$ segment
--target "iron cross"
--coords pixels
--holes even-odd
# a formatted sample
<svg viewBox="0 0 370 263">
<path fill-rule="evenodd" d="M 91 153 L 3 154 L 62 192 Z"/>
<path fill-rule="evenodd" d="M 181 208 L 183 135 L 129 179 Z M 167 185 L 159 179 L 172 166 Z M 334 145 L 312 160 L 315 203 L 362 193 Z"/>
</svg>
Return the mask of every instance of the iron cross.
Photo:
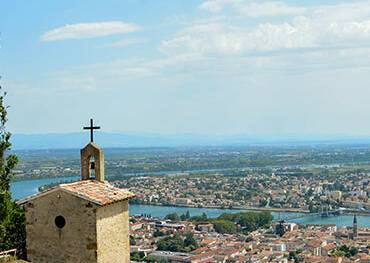
<svg viewBox="0 0 370 263">
<path fill-rule="evenodd" d="M 100 129 L 100 126 L 94 126 L 93 121 L 93 119 L 90 119 L 90 126 L 88 127 L 83 127 L 84 130 L 90 130 L 90 142 L 93 142 L 93 137 L 94 133 L 93 135 L 94 130 L 96 130 Z"/>
</svg>

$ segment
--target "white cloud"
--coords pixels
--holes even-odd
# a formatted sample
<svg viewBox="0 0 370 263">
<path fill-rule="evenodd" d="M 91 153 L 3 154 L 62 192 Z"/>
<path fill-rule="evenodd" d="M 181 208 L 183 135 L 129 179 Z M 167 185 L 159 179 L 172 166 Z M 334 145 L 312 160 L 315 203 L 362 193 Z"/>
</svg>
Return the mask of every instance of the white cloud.
<svg viewBox="0 0 370 263">
<path fill-rule="evenodd" d="M 161 46 L 161 50 L 169 54 L 189 53 L 227 55 L 236 55 L 256 51 L 271 51 L 279 49 L 310 47 L 314 45 L 313 37 L 310 34 L 309 30 L 305 31 L 301 30 L 298 26 L 287 23 L 276 25 L 268 23 L 262 24 L 252 30 L 239 27 L 235 27 L 219 23 L 204 25 L 194 25 L 184 30 L 171 39 L 163 42 Z"/>
<path fill-rule="evenodd" d="M 109 43 L 103 46 L 108 47 L 115 47 L 113 48 L 125 47 L 137 44 L 141 44 L 147 42 L 147 40 L 146 39 L 134 38 L 130 38 L 126 39 L 123 39 Z"/>
<path fill-rule="evenodd" d="M 236 9 L 242 14 L 246 16 L 252 17 L 271 16 L 299 15 L 306 13 L 306 8 L 297 6 L 292 6 L 285 3 L 275 1 L 277 2 L 253 2 L 245 4 L 239 3 L 234 4 Z"/>
<path fill-rule="evenodd" d="M 227 54 L 234 53 L 238 53 L 242 50 L 243 37 L 240 33 L 238 28 L 236 28 L 218 23 L 213 23 L 209 24 L 192 25 L 179 33 L 173 38 L 167 41 L 163 41 L 160 48 L 163 52 L 171 54 L 172 53 L 197 53 L 201 54 L 214 53 Z"/>
<path fill-rule="evenodd" d="M 292 15 L 296 15 L 303 14 L 307 9 L 303 7 L 289 5 L 283 2 L 277 1 L 261 1 L 239 0 L 205 0 L 198 8 L 214 13 L 218 13 L 224 10 L 226 6 L 230 6 L 239 13 L 245 16 L 251 17 L 270 16 Z"/>
<path fill-rule="evenodd" d="M 223 10 L 224 6 L 228 4 L 233 2 L 233 0 L 206 0 L 208 1 L 204 1 L 199 7 L 199 8 L 210 12 L 217 13 Z"/>
<path fill-rule="evenodd" d="M 141 30 L 140 26 L 133 24 L 123 22 L 119 21 L 110 21 L 106 22 L 86 23 L 71 24 L 56 28 L 46 32 L 41 36 L 41 41 L 52 41 L 68 39 L 80 39 L 101 37 L 105 36 L 135 32 Z"/>
<path fill-rule="evenodd" d="M 227 55 L 253 54 L 253 52 L 278 51 L 306 48 L 326 49 L 331 48 L 363 48 L 370 40 L 370 1 L 362 1 L 343 4 L 321 6 L 299 7 L 291 6 L 282 2 L 269 2 L 263 1 L 259 2 L 242 0 L 207 0 L 199 7 L 214 12 L 221 12 L 228 4 L 241 14 L 235 21 L 235 15 L 225 13 L 223 21 L 214 21 L 210 19 L 206 22 L 196 22 L 176 33 L 173 37 L 163 41 L 160 49 L 168 54 L 194 53 L 198 54 Z M 264 20 L 258 24 L 250 23 L 252 17 L 279 15 L 289 15 L 294 16 L 286 16 L 276 22 L 269 20 Z"/>
<path fill-rule="evenodd" d="M 254 0 L 205 0 L 199 6 L 200 9 L 213 13 L 219 13 L 223 11 L 228 7 L 239 15 L 246 17 L 250 17 L 254 18 L 259 17 L 285 16 L 312 15 L 319 19 L 328 21 L 333 19 L 343 21 L 347 21 L 355 19 L 363 19 L 369 16 L 370 8 L 370 1 L 366 0 L 361 1 L 349 1 L 346 3 L 339 3 L 331 5 L 309 5 L 297 4 L 293 5 L 282 1 Z"/>
<path fill-rule="evenodd" d="M 370 15 L 370 1 L 366 0 L 367 1 L 350 1 L 350 3 L 343 3 L 334 5 L 330 5 L 314 6 L 309 9 L 309 16 L 316 19 L 320 22 L 324 23 L 333 22 L 343 22 L 360 21 L 364 20 L 369 19 Z"/>
</svg>

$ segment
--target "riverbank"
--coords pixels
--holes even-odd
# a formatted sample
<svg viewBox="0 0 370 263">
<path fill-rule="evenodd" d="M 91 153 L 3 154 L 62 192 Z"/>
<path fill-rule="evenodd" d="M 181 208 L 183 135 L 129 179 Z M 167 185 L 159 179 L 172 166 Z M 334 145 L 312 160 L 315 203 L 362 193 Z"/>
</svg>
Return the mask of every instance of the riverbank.
<svg viewBox="0 0 370 263">
<path fill-rule="evenodd" d="M 307 214 L 310 212 L 307 210 L 298 209 L 282 208 L 260 207 L 243 207 L 239 206 L 235 207 L 227 207 L 229 208 L 218 206 L 206 206 L 208 205 L 202 206 L 187 205 L 171 204 L 150 203 L 144 203 L 136 204 L 136 203 L 133 205 L 142 205 L 155 206 L 170 207 L 191 208 L 196 208 L 203 209 L 201 208 L 210 209 L 230 210 L 234 210 L 257 211 L 264 211 L 275 212 L 290 213 L 294 213 Z"/>
<path fill-rule="evenodd" d="M 182 207 L 166 206 L 141 205 L 135 204 L 131 204 L 129 207 L 130 215 L 142 215 L 144 214 L 159 218 L 164 218 L 167 214 L 176 213 L 179 215 L 189 212 L 191 216 L 199 216 L 204 213 L 210 218 L 215 218 L 225 213 L 238 213 L 242 210 L 232 209 L 223 209 L 201 208 Z M 353 214 L 325 217 L 323 217 L 316 215 L 296 213 L 280 212 L 270 212 L 275 220 L 285 220 L 287 221 L 305 225 L 336 225 L 339 227 L 352 226 L 353 222 Z M 357 218 L 359 227 L 370 227 L 370 216 L 358 215 Z"/>
<path fill-rule="evenodd" d="M 135 203 L 135 205 L 145 205 L 152 206 L 169 207 L 190 208 L 196 208 L 203 209 L 201 208 L 210 209 L 228 210 L 253 211 L 264 211 L 282 213 L 291 213 L 306 214 L 310 214 L 310 211 L 308 210 L 289 208 L 283 208 L 261 207 L 253 207 L 243 206 L 229 207 L 227 208 L 219 206 L 206 206 L 208 205 L 202 206 L 187 205 L 171 204 L 149 203 Z M 343 215 L 344 214 L 354 214 L 354 213 L 359 215 L 370 216 L 370 212 L 358 210 L 348 209 L 346 210 L 342 210 Z"/>
</svg>

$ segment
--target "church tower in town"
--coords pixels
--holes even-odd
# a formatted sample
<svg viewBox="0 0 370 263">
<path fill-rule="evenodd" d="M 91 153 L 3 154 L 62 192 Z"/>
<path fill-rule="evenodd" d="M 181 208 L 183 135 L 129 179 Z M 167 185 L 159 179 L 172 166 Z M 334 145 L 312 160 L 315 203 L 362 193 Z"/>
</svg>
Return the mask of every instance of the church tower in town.
<svg viewBox="0 0 370 263">
<path fill-rule="evenodd" d="M 358 230 L 357 219 L 356 215 L 354 215 L 353 224 L 353 231 L 352 236 L 353 240 L 356 240 L 358 236 Z"/>
<path fill-rule="evenodd" d="M 83 262 L 112 263 L 130 262 L 129 233 L 129 222 L 128 199 L 135 195 L 131 192 L 114 187 L 104 180 L 104 155 L 102 149 L 93 142 L 93 131 L 100 127 L 94 127 L 91 119 L 91 126 L 85 128 L 91 130 L 90 141 L 81 151 L 81 180 L 73 183 L 62 184 L 18 202 L 25 207 L 26 221 L 26 238 L 28 259 L 32 262 L 69 262 L 74 263 Z"/>
</svg>

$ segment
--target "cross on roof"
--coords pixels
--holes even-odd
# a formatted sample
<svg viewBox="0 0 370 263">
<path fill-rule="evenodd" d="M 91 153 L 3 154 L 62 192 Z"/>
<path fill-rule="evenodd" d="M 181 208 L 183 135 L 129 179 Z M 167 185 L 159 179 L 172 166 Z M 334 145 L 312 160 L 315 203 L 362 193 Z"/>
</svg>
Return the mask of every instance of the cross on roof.
<svg viewBox="0 0 370 263">
<path fill-rule="evenodd" d="M 90 130 L 90 142 L 93 142 L 93 137 L 94 133 L 93 135 L 94 130 L 96 130 L 100 129 L 100 126 L 94 126 L 93 121 L 93 119 L 90 119 L 90 126 L 86 127 L 83 127 L 84 130 Z"/>
</svg>

